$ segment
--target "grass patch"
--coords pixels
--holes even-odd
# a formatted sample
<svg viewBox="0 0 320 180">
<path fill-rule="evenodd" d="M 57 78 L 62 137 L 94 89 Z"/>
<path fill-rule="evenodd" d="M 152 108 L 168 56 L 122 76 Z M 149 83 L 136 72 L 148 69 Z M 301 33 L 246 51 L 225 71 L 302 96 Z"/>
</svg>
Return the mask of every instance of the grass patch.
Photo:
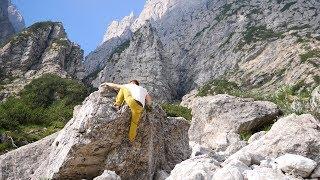
<svg viewBox="0 0 320 180">
<path fill-rule="evenodd" d="M 24 145 L 23 141 L 28 143 L 36 141 L 61 129 L 72 117 L 74 107 L 82 102 L 87 95 L 87 91 L 85 86 L 73 80 L 61 78 L 55 75 L 48 74 L 34 80 L 24 88 L 24 90 L 18 95 L 21 97 L 10 97 L 4 102 L 0 104 L 0 123 L 1 131 L 13 138 L 14 142 L 18 145 Z"/>
<path fill-rule="evenodd" d="M 228 12 L 231 10 L 232 4 L 227 4 L 223 5 L 221 9 L 222 9 L 220 13 L 219 14 L 215 19 L 219 22 L 224 19 L 224 18 L 228 16 Z"/>
<path fill-rule="evenodd" d="M 311 27 L 309 24 L 304 24 L 306 25 L 298 26 L 294 26 L 288 29 L 289 30 L 299 30 L 308 28 L 312 28 Z"/>
<path fill-rule="evenodd" d="M 244 141 L 248 141 L 253 134 L 252 132 L 248 131 L 244 132 L 241 132 L 240 135 L 240 139 Z"/>
<path fill-rule="evenodd" d="M 240 50 L 247 44 L 255 43 L 259 41 L 265 41 L 269 39 L 276 38 L 283 38 L 283 33 L 281 32 L 274 32 L 273 30 L 269 29 L 265 26 L 252 26 L 248 28 L 247 29 L 244 33 L 243 31 L 243 40 L 240 41 L 238 45 L 237 50 Z"/>
<path fill-rule="evenodd" d="M 293 5 L 297 3 L 297 1 L 292 1 L 294 2 L 290 2 L 285 5 L 280 11 L 283 12 L 287 10 Z"/>
<path fill-rule="evenodd" d="M 201 31 L 197 32 L 194 38 L 194 39 L 199 37 L 203 34 L 205 30 L 209 28 L 211 26 L 206 26 L 208 27 L 204 27 Z"/>
<path fill-rule="evenodd" d="M 301 54 L 299 55 L 302 63 L 306 62 L 308 59 L 315 58 L 320 58 L 320 49 L 314 49 L 312 50 L 311 50 L 303 54 Z"/>
<path fill-rule="evenodd" d="M 220 45 L 219 48 L 221 48 L 230 43 L 231 38 L 232 38 L 235 33 L 233 31 L 228 37 L 225 42 Z"/>
<path fill-rule="evenodd" d="M 240 91 L 240 87 L 234 82 L 231 82 L 227 80 L 223 79 L 216 79 L 214 80 L 209 82 L 198 90 L 197 96 L 203 97 L 208 95 L 225 94 L 236 94 Z"/>
<path fill-rule="evenodd" d="M 256 133 L 261 131 L 265 131 L 268 132 L 271 128 L 273 126 L 274 122 L 271 123 L 267 124 L 266 124 L 256 129 L 251 131 L 247 131 L 241 132 L 239 133 L 240 137 L 240 139 L 244 141 L 248 141 L 252 135 Z"/>
<path fill-rule="evenodd" d="M 272 38 L 278 38 L 282 37 L 282 33 L 278 33 L 273 31 L 274 30 L 269 29 L 268 30 L 266 26 L 251 26 L 253 27 L 249 27 L 245 33 L 244 31 L 244 39 L 245 43 L 249 44 L 252 43 L 259 41 L 263 41 Z"/>
<path fill-rule="evenodd" d="M 54 39 L 52 43 L 52 44 L 56 44 L 63 47 L 68 47 L 69 45 L 69 41 L 66 39 Z"/>
<path fill-rule="evenodd" d="M 190 109 L 177 104 L 163 104 L 162 107 L 165 111 L 167 114 L 167 116 L 172 117 L 183 117 L 188 120 L 191 121 L 192 119 L 191 111 Z"/>
</svg>

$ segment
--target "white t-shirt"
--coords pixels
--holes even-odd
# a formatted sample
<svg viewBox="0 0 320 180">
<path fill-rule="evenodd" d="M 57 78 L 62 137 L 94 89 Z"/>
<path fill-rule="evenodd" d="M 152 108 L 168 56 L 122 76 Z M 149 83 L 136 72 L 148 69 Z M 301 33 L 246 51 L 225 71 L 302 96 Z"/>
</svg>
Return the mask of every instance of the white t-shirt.
<svg viewBox="0 0 320 180">
<path fill-rule="evenodd" d="M 123 86 L 129 90 L 133 98 L 138 101 L 142 103 L 143 107 L 145 106 L 145 101 L 146 97 L 148 94 L 147 90 L 144 88 L 135 84 L 126 84 Z"/>
</svg>

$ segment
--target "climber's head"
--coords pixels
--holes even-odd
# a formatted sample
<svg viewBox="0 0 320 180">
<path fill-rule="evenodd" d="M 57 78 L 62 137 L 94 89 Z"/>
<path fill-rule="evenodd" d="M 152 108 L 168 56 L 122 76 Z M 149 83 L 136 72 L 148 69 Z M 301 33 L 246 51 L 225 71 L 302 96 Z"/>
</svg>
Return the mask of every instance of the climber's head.
<svg viewBox="0 0 320 180">
<path fill-rule="evenodd" d="M 131 80 L 130 83 L 135 84 L 139 86 L 139 84 L 140 84 L 138 80 Z"/>
</svg>

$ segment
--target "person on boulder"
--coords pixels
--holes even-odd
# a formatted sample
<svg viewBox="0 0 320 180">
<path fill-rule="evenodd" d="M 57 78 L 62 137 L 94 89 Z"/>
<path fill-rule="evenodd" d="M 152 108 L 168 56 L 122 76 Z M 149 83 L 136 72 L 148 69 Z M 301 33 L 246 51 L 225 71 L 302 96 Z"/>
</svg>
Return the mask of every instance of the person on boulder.
<svg viewBox="0 0 320 180">
<path fill-rule="evenodd" d="M 139 81 L 135 80 L 131 80 L 130 83 L 122 85 L 111 83 L 104 83 L 100 86 L 108 86 L 119 91 L 115 101 L 114 106 L 118 111 L 125 101 L 125 103 L 130 107 L 132 115 L 131 116 L 131 121 L 129 133 L 129 140 L 133 143 L 135 139 L 137 134 L 137 130 L 139 123 L 140 119 L 146 104 L 149 109 L 151 107 L 152 99 L 147 90 L 141 86 L 140 85 Z"/>
</svg>

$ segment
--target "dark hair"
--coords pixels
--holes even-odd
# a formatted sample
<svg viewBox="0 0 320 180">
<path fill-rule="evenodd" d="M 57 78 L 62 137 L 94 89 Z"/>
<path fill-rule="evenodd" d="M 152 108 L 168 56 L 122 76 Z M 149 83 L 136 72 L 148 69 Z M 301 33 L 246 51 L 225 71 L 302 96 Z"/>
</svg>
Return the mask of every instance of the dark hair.
<svg viewBox="0 0 320 180">
<path fill-rule="evenodd" d="M 139 86 L 140 84 L 138 80 L 131 80 L 130 83 L 133 83 Z"/>
</svg>

